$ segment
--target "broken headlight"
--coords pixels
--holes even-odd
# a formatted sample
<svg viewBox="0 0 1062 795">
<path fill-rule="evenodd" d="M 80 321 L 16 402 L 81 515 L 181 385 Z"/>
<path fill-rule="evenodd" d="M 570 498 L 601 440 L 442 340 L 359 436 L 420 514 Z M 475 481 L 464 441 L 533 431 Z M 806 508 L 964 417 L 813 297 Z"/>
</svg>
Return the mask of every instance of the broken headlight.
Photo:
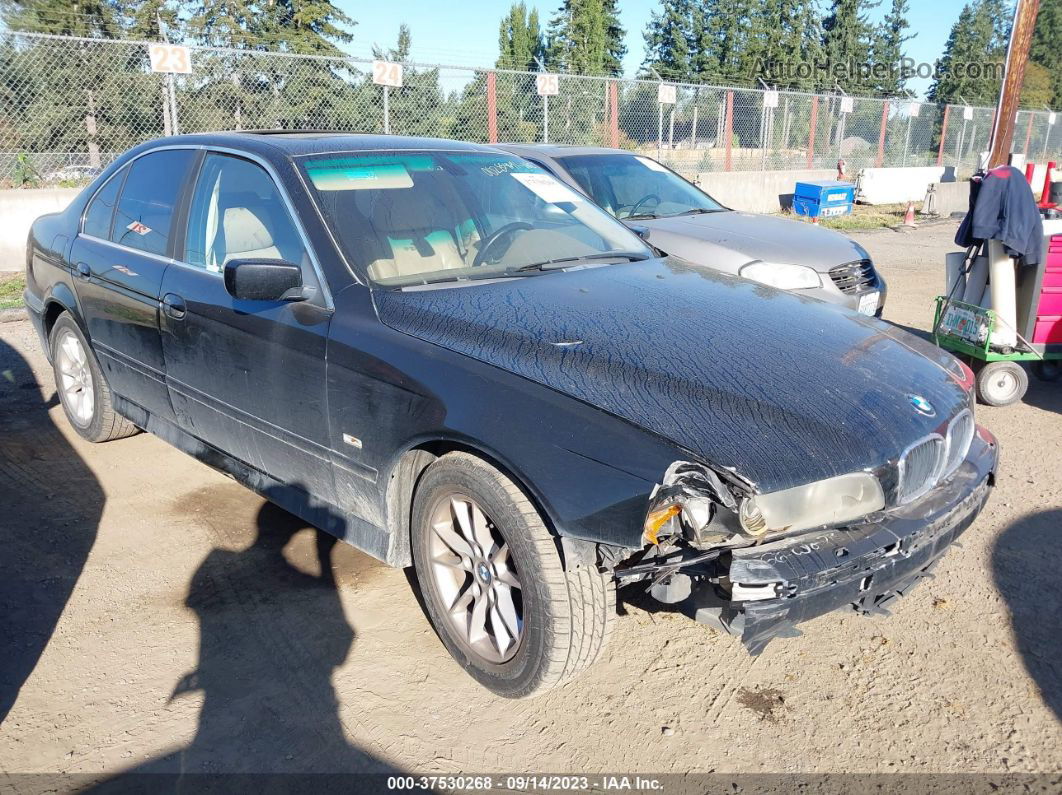
<svg viewBox="0 0 1062 795">
<path fill-rule="evenodd" d="M 884 507 L 885 501 L 883 490 L 877 477 L 867 472 L 855 472 L 788 489 L 749 497 L 742 501 L 738 513 L 742 529 L 750 535 L 761 536 L 770 533 L 801 530 L 853 521 Z"/>
</svg>

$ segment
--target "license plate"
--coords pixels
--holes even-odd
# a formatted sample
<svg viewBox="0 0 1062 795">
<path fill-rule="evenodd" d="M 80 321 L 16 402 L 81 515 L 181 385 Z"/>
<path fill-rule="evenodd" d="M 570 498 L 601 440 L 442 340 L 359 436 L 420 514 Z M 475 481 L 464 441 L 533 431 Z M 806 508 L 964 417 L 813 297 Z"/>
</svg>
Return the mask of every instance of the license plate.
<svg viewBox="0 0 1062 795">
<path fill-rule="evenodd" d="M 864 294 L 859 298 L 858 307 L 858 312 L 867 315 L 874 315 L 878 309 L 879 291 L 873 291 Z"/>
</svg>

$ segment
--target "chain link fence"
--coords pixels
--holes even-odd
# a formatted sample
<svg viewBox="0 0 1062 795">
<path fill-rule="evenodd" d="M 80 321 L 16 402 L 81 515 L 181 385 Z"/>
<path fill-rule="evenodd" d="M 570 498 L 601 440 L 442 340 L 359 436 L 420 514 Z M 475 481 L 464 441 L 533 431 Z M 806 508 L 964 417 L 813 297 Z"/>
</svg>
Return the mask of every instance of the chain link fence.
<svg viewBox="0 0 1062 795">
<path fill-rule="evenodd" d="M 831 169 L 843 158 L 851 174 L 866 166 L 952 165 L 960 177 L 973 172 L 991 133 L 994 110 L 872 98 L 675 84 L 675 103 L 660 103 L 658 82 L 560 75 L 556 96 L 538 96 L 534 72 L 405 63 L 402 88 L 385 89 L 373 82 L 370 59 L 300 56 L 274 52 L 191 47 L 192 74 L 152 73 L 146 43 L 0 31 L 0 182 L 12 186 L 82 182 L 120 153 L 143 140 L 181 133 L 262 128 L 319 129 L 441 137 L 480 142 L 542 142 L 618 146 L 652 155 L 681 172 Z M 1036 161 L 1058 159 L 1062 149 L 1062 127 L 1048 111 L 1019 111 L 1013 149 Z"/>
</svg>

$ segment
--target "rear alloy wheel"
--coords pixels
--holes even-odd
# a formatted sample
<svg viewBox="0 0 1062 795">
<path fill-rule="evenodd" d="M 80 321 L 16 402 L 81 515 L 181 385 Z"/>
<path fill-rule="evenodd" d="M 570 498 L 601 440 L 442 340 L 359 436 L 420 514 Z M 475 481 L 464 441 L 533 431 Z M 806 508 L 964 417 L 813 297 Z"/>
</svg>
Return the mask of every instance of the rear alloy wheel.
<svg viewBox="0 0 1062 795">
<path fill-rule="evenodd" d="M 437 460 L 423 473 L 415 492 L 411 527 L 414 561 L 428 616 L 448 651 L 479 682 L 501 696 L 516 698 L 539 694 L 590 666 L 605 646 L 615 615 L 615 591 L 611 576 L 587 565 L 564 567 L 555 538 L 549 533 L 535 507 L 511 480 L 483 460 L 467 453 L 451 453 Z"/>
<path fill-rule="evenodd" d="M 139 432 L 132 423 L 114 411 L 110 389 L 95 357 L 78 325 L 69 314 L 63 313 L 57 319 L 50 333 L 51 356 L 58 395 L 66 416 L 79 435 L 93 443 L 122 438 Z"/>
<path fill-rule="evenodd" d="M 976 379 L 977 394 L 982 403 L 993 406 L 1006 406 L 1021 400 L 1028 388 L 1028 375 L 1022 366 L 1012 361 L 996 361 L 987 363 L 977 372 Z"/>
</svg>

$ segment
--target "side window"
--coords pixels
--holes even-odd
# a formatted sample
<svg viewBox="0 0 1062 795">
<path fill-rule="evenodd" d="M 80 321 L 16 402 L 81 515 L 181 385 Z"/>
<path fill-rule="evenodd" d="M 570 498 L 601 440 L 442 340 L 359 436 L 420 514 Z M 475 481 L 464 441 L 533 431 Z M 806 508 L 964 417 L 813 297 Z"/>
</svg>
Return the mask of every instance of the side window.
<svg viewBox="0 0 1062 795">
<path fill-rule="evenodd" d="M 207 155 L 198 178 L 190 209 L 184 256 L 184 262 L 214 272 L 220 272 L 228 260 L 236 258 L 280 259 L 303 266 L 305 284 L 312 285 L 315 281 L 303 242 L 278 190 L 269 174 L 258 165 L 238 157 L 213 153 Z"/>
<path fill-rule="evenodd" d="M 151 153 L 139 158 L 132 163 L 118 204 L 110 239 L 116 243 L 153 254 L 166 255 L 171 231 L 170 227 L 176 204 L 189 168 L 195 155 L 193 150 L 174 149 Z"/>
<path fill-rule="evenodd" d="M 84 220 L 83 233 L 105 240 L 109 239 L 115 204 L 126 174 L 124 169 L 116 173 L 97 192 L 88 205 Z"/>
</svg>

